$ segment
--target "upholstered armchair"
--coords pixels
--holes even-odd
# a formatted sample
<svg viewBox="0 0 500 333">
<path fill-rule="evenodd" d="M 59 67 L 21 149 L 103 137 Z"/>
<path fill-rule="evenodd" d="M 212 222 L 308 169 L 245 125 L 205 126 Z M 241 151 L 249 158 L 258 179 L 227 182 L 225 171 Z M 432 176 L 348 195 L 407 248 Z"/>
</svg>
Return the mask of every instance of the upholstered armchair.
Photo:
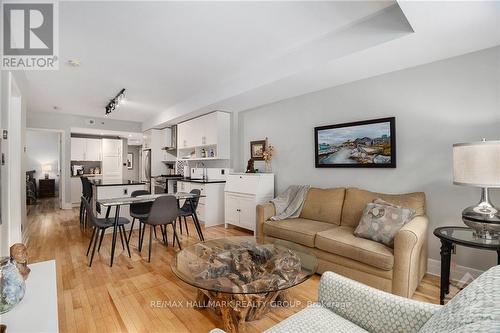
<svg viewBox="0 0 500 333">
<path fill-rule="evenodd" d="M 496 266 L 484 273 L 443 306 L 421 302 L 384 292 L 331 272 L 325 272 L 321 278 L 318 301 L 267 330 L 266 333 L 295 333 L 350 332 L 397 333 L 401 332 L 410 333 L 414 332 L 425 333 L 450 332 L 500 332 L 500 266 Z M 216 328 L 213 333 L 224 332 Z"/>
</svg>

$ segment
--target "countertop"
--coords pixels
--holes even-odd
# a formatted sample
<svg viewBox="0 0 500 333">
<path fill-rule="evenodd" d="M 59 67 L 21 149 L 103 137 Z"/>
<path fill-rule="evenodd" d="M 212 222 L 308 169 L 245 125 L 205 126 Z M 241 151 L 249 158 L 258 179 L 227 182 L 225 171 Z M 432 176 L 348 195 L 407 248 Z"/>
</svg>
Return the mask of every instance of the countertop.
<svg viewBox="0 0 500 333">
<path fill-rule="evenodd" d="M 183 178 L 178 180 L 179 181 L 187 182 L 204 184 L 217 183 L 226 183 L 226 180 L 207 180 L 197 179 Z"/>
<path fill-rule="evenodd" d="M 89 179 L 92 185 L 97 186 L 115 186 L 134 185 L 143 185 L 146 183 L 144 182 L 127 179 L 113 178 L 100 178 L 98 179 Z"/>
</svg>

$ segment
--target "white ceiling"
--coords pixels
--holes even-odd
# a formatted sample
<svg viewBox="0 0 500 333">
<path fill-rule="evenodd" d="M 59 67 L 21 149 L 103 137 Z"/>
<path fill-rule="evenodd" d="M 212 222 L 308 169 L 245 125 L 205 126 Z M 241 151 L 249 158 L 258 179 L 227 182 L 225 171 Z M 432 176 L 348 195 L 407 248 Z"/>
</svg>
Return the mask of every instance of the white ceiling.
<svg viewBox="0 0 500 333">
<path fill-rule="evenodd" d="M 111 118 L 144 122 L 144 128 L 157 127 L 216 109 L 238 111 L 312 91 L 493 46 L 500 44 L 500 2 L 402 2 L 397 5 L 394 1 L 284 2 L 94 2 L 61 2 L 59 7 L 60 29 L 60 58 L 62 62 L 59 71 L 26 71 L 30 86 L 30 111 L 64 112 L 98 117 L 104 115 L 104 106 L 122 87 L 127 89 L 127 104 L 112 113 Z M 75 68 L 63 63 L 70 59 L 81 60 L 81 67 Z"/>
</svg>

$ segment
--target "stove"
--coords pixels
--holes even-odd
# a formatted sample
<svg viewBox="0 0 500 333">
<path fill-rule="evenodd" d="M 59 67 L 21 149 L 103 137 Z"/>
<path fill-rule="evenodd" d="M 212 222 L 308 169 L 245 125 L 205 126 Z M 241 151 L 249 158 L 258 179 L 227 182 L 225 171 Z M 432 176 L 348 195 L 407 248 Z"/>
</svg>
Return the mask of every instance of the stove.
<svg viewBox="0 0 500 333">
<path fill-rule="evenodd" d="M 155 194 L 160 193 L 176 193 L 177 191 L 177 181 L 182 179 L 184 177 L 181 175 L 162 175 L 155 177 L 154 188 L 154 192 Z"/>
</svg>

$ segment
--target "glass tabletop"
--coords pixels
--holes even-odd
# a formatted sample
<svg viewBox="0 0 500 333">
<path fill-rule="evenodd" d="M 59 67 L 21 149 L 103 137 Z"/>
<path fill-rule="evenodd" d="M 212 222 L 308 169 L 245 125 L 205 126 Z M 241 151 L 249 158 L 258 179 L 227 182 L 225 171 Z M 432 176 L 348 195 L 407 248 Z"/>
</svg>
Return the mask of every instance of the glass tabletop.
<svg viewBox="0 0 500 333">
<path fill-rule="evenodd" d="M 153 202 L 156 198 L 164 196 L 175 196 L 177 200 L 182 200 L 198 198 L 205 197 L 204 195 L 199 195 L 190 193 L 182 192 L 175 193 L 167 193 L 155 194 L 143 195 L 135 197 L 112 198 L 108 199 L 103 199 L 97 200 L 97 204 L 98 204 L 104 207 L 122 205 L 128 205 L 136 203 L 142 203 Z"/>
<path fill-rule="evenodd" d="M 246 236 L 235 236 L 205 241 L 189 246 L 178 252 L 171 265 L 173 273 L 186 283 L 198 288 L 216 292 L 239 294 L 252 294 L 265 293 L 287 289 L 303 282 L 316 272 L 318 262 L 315 256 L 302 247 L 286 241 L 274 243 L 258 243 L 254 237 Z"/>
<path fill-rule="evenodd" d="M 474 230 L 466 227 L 441 227 L 434 230 L 434 233 L 437 237 L 446 239 L 453 242 L 474 246 L 478 247 L 487 248 L 489 247 L 494 248 L 500 248 L 500 239 L 487 239 L 481 238 L 477 236 Z"/>
</svg>

